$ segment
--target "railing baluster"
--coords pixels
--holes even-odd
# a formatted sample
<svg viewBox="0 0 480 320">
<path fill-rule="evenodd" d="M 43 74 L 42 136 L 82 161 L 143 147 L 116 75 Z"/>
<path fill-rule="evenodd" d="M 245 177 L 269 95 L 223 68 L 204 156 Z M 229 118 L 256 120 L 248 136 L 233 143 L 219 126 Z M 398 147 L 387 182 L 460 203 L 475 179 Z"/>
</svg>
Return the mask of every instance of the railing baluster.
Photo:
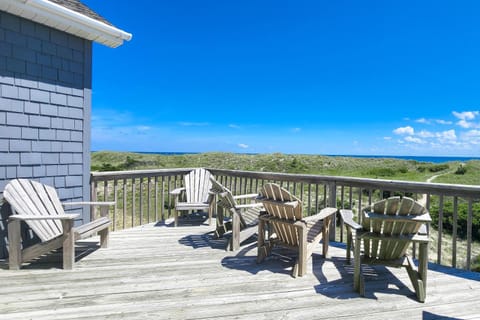
<svg viewBox="0 0 480 320">
<path fill-rule="evenodd" d="M 454 197 L 453 202 L 452 231 L 452 267 L 456 268 L 457 264 L 457 230 L 458 224 L 457 226 L 458 212 L 458 197 Z"/>
<path fill-rule="evenodd" d="M 439 195 L 439 204 L 438 221 L 437 232 L 438 230 L 437 243 L 437 263 L 441 265 L 442 251 L 441 253 L 442 245 L 443 225 L 443 210 L 444 210 L 443 206 L 444 200 L 443 195 Z"/>
<path fill-rule="evenodd" d="M 114 211 L 112 219 L 113 221 L 113 225 L 112 230 L 114 231 L 116 230 L 117 220 L 117 198 L 118 184 L 118 180 L 116 179 L 114 179 L 114 200 L 115 202 L 114 207 Z"/>
<path fill-rule="evenodd" d="M 144 177 L 140 178 L 139 191 L 139 224 L 142 225 L 143 225 L 144 206 L 143 203 L 143 191 L 144 187 L 143 178 Z"/>
<path fill-rule="evenodd" d="M 472 230 L 473 210 L 473 199 L 469 198 L 471 199 L 468 199 L 468 205 L 467 226 L 467 243 L 466 264 L 466 268 L 467 270 L 471 270 L 471 263 L 472 243 Z"/>
<path fill-rule="evenodd" d="M 155 222 L 159 221 L 158 220 L 158 176 L 155 176 L 154 179 L 154 208 L 155 216 L 154 214 Z"/>
<path fill-rule="evenodd" d="M 165 180 L 163 175 L 161 178 L 161 203 L 160 207 L 161 213 L 161 220 L 164 221 L 166 220 L 164 209 L 165 209 Z"/>
<path fill-rule="evenodd" d="M 136 187 L 135 178 L 133 178 L 132 181 L 132 227 L 136 226 L 135 225 L 136 205 L 135 207 L 136 199 Z"/>
<path fill-rule="evenodd" d="M 123 229 L 127 228 L 126 227 L 126 222 L 127 216 L 126 218 L 127 210 L 127 181 L 124 177 L 123 182 L 122 188 L 123 190 Z"/>
<path fill-rule="evenodd" d="M 147 177 L 147 223 L 150 223 L 150 219 L 151 201 L 151 177 Z"/>
</svg>

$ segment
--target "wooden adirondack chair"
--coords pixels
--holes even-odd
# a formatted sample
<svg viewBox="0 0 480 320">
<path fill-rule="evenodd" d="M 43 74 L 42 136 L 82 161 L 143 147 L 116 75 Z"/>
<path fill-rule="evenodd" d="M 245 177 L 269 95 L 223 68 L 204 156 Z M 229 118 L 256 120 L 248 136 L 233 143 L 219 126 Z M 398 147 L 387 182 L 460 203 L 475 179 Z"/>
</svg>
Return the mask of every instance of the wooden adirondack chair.
<svg viewBox="0 0 480 320">
<path fill-rule="evenodd" d="M 216 225 L 215 236 L 218 238 L 222 237 L 225 233 L 232 230 L 232 219 L 227 220 L 225 219 L 224 210 L 229 210 L 229 212 L 234 205 L 228 205 L 225 207 L 217 201 L 214 202 L 217 204 L 216 209 Z M 217 200 L 220 199 L 220 195 L 225 192 L 229 192 L 232 194 L 230 190 L 224 186 L 213 177 L 210 178 L 212 184 L 211 191 L 217 198 Z M 258 197 L 258 193 L 250 193 L 252 194 L 232 195 L 234 200 L 237 204 L 237 200 L 243 202 L 248 202 L 250 203 Z M 252 205 L 262 207 L 261 203 L 257 203 Z M 228 204 L 227 202 L 222 204 Z M 246 223 L 249 224 L 249 222 Z"/>
<path fill-rule="evenodd" d="M 354 246 L 354 289 L 364 296 L 365 292 L 365 286 L 360 264 L 378 264 L 397 267 L 405 267 L 420 302 L 424 302 L 426 297 L 427 274 L 428 264 L 428 247 L 429 239 L 427 226 L 431 221 L 428 211 L 419 203 L 408 197 L 391 197 L 375 203 L 362 210 L 362 225 L 353 221 L 353 214 L 351 210 L 340 210 L 341 216 L 347 228 L 347 261 L 350 261 L 350 249 Z M 412 243 L 419 243 L 419 261 L 418 270 L 411 258 L 407 254 L 407 250 Z M 363 243 L 363 254 L 360 253 Z"/>
<path fill-rule="evenodd" d="M 75 254 L 75 241 L 99 233 L 101 247 L 107 247 L 108 243 L 110 220 L 108 216 L 108 208 L 115 202 L 73 202 L 61 203 L 54 188 L 35 181 L 23 179 L 18 179 L 8 182 L 3 194 L 4 198 L 10 205 L 14 214 L 8 218 L 9 262 L 9 268 L 13 270 L 20 269 L 21 264 L 31 260 L 63 246 L 63 269 L 73 269 Z M 75 218 L 79 216 L 78 214 L 65 214 L 63 206 L 68 206 L 90 205 L 101 206 L 101 217 L 78 227 L 73 227 Z M 22 249 L 20 225 L 22 221 L 26 223 L 40 239 L 40 243 Z"/>
<path fill-rule="evenodd" d="M 232 227 L 232 236 L 227 245 L 227 249 L 234 251 L 238 250 L 241 244 L 257 232 L 258 218 L 263 208 L 262 203 L 252 202 L 245 204 L 238 204 L 237 200 L 243 199 L 254 200 L 258 197 L 258 194 L 252 194 L 236 196 L 233 196 L 230 190 L 224 187 L 223 186 L 224 191 L 218 194 L 218 205 L 224 209 L 230 211 L 232 218 L 231 229 Z"/>
<path fill-rule="evenodd" d="M 174 226 L 178 227 L 178 211 L 190 211 L 203 210 L 208 212 L 209 218 L 209 225 L 211 225 L 213 210 L 213 202 L 214 196 L 210 191 L 212 185 L 210 179 L 211 175 L 210 172 L 202 168 L 194 169 L 188 174 L 184 176 L 184 182 L 183 187 L 174 189 L 170 193 L 175 198 L 174 222 Z"/>
<path fill-rule="evenodd" d="M 268 183 L 262 187 L 260 200 L 263 204 L 267 214 L 260 216 L 258 228 L 258 245 L 257 262 L 259 263 L 265 259 L 271 252 L 273 245 L 280 245 L 292 249 L 298 252 L 298 258 L 295 263 L 292 273 L 292 277 L 302 276 L 306 274 L 307 268 L 307 261 L 311 256 L 315 248 L 323 237 L 323 255 L 326 256 L 328 252 L 329 238 L 329 227 L 331 221 L 338 209 L 328 207 L 323 209 L 315 215 L 303 218 L 301 200 L 293 195 L 285 189 L 276 184 Z M 267 228 L 270 233 L 269 239 L 265 239 Z"/>
</svg>

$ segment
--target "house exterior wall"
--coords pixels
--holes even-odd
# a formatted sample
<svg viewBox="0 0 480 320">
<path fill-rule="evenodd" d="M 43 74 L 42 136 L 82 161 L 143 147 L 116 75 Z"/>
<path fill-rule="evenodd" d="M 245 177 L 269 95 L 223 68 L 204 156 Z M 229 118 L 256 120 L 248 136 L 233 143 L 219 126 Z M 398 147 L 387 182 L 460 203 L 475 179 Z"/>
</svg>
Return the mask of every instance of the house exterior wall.
<svg viewBox="0 0 480 320">
<path fill-rule="evenodd" d="M 9 180 L 15 178 L 28 178 L 37 180 L 55 187 L 63 201 L 80 201 L 89 200 L 90 147 L 91 83 L 91 72 L 92 42 L 4 12 L 0 11 L 0 195 Z M 80 220 L 89 221 L 88 209 L 84 211 Z M 0 229 L 6 226 L 5 221 L 0 218 Z"/>
</svg>

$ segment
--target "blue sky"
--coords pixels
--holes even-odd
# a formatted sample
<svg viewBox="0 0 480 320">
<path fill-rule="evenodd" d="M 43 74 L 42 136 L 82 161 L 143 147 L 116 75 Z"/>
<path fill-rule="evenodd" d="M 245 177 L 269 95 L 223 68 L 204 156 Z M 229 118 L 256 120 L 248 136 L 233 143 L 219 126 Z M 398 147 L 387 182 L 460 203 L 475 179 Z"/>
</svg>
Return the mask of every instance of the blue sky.
<svg viewBox="0 0 480 320">
<path fill-rule="evenodd" d="M 316 1 L 248 0 L 239 1 L 209 0 L 130 1 L 122 0 L 83 0 L 86 4 L 105 17 L 117 27 L 133 34 L 132 40 L 115 49 L 95 44 L 93 57 L 92 150 L 168 152 L 200 152 L 215 151 L 269 153 L 275 152 L 313 154 L 427 155 L 480 156 L 480 1 Z"/>
</svg>

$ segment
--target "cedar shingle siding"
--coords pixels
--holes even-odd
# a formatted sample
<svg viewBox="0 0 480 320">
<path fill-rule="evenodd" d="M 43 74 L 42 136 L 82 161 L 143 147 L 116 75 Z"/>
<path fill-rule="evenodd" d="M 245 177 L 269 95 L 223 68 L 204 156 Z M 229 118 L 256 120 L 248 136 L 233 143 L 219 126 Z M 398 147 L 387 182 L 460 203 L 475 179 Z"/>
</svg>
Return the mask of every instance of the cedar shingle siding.
<svg viewBox="0 0 480 320">
<path fill-rule="evenodd" d="M 8 180 L 15 178 L 32 178 L 56 187 L 62 200 L 89 200 L 90 147 L 91 71 L 92 43 L 89 41 L 4 12 L 0 10 L 0 194 Z M 85 210 L 82 220 L 89 221 L 88 210 Z M 0 231 L 6 227 L 4 217 L 0 222 Z"/>
</svg>

